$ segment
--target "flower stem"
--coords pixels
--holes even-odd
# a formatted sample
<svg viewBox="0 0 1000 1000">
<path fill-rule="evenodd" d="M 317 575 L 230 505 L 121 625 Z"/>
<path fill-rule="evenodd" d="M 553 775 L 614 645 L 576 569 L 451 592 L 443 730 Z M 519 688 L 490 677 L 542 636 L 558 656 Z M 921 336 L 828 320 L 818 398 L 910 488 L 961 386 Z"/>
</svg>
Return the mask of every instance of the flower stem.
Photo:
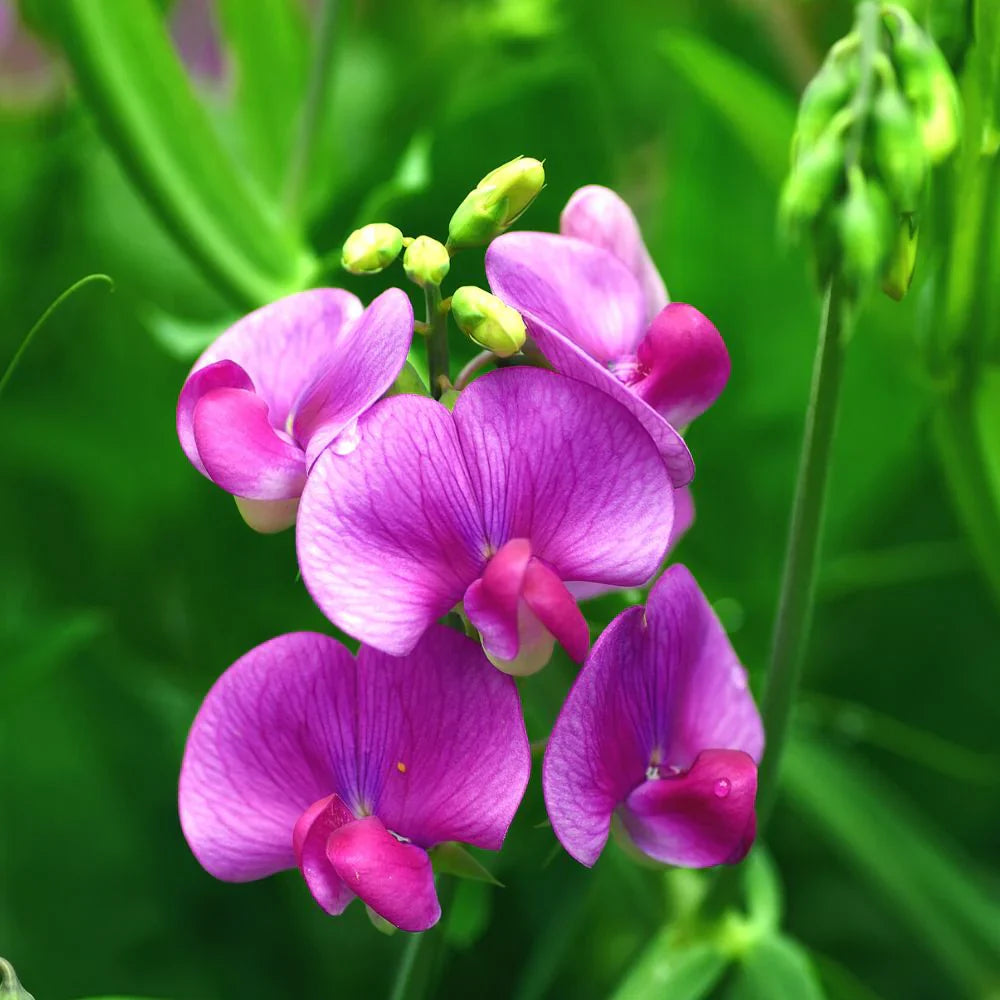
<svg viewBox="0 0 1000 1000">
<path fill-rule="evenodd" d="M 431 392 L 435 399 L 440 399 L 444 391 L 450 387 L 447 318 L 447 312 L 442 309 L 440 287 L 429 283 L 425 288 L 428 366 Z"/>
<path fill-rule="evenodd" d="M 410 934 L 407 938 L 390 995 L 390 1000 L 406 1000 L 410 995 L 411 981 L 414 969 L 426 932 Z"/>
<path fill-rule="evenodd" d="M 455 381 L 454 388 L 457 390 L 462 390 L 468 385 L 476 374 L 488 365 L 496 358 L 492 351 L 484 350 L 471 359 L 461 370 Z"/>
<path fill-rule="evenodd" d="M 447 913 L 454 895 L 456 878 L 437 878 L 437 890 L 444 917 L 438 924 L 426 931 L 409 935 L 405 943 L 394 982 L 389 996 L 390 1000 L 419 1000 L 434 993 L 444 962 L 446 947 L 445 922 L 448 918 Z"/>
<path fill-rule="evenodd" d="M 758 822 L 762 829 L 774 804 L 781 758 L 788 731 L 791 711 L 799 685 L 803 657 L 810 630 L 816 586 L 818 558 L 827 482 L 843 366 L 845 340 L 852 320 L 852 298 L 836 275 L 828 287 L 821 321 L 802 450 L 767 681 L 761 703 L 768 745 L 761 765 Z"/>
</svg>

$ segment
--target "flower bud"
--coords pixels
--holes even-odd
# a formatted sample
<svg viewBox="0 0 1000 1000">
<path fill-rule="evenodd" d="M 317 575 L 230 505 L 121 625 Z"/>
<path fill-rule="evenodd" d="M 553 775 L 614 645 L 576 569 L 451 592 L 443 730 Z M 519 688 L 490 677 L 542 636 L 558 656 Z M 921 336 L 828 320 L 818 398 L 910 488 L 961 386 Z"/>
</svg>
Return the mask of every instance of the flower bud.
<svg viewBox="0 0 1000 1000">
<path fill-rule="evenodd" d="M 848 64 L 844 56 L 838 57 L 835 50 L 824 62 L 817 74 L 806 87 L 802 95 L 796 123 L 796 134 L 795 141 L 799 150 L 804 151 L 818 140 L 835 114 L 846 105 L 850 97 L 857 75 L 856 59 Z"/>
<path fill-rule="evenodd" d="M 402 249 L 403 235 L 399 229 L 387 223 L 372 223 L 352 232 L 345 242 L 342 249 L 342 264 L 345 270 L 354 274 L 371 274 L 378 273 L 394 261 Z"/>
<path fill-rule="evenodd" d="M 786 223 L 815 218 L 830 197 L 842 173 L 844 160 L 844 145 L 840 130 L 831 125 L 814 144 L 803 150 L 784 186 L 781 198 L 781 213 Z"/>
<path fill-rule="evenodd" d="M 451 311 L 459 328 L 476 343 L 500 357 L 509 357 L 519 352 L 526 339 L 526 329 L 522 318 L 518 312 L 490 293 L 476 286 L 461 286 L 452 296 Z"/>
<path fill-rule="evenodd" d="M 404 271 L 409 279 L 421 287 L 439 286 L 450 270 L 450 256 L 444 245 L 438 241 L 428 236 L 418 236 L 406 249 L 403 260 Z"/>
<path fill-rule="evenodd" d="M 848 191 L 838 211 L 837 224 L 841 247 L 844 274 L 862 285 L 880 275 L 889 248 L 891 237 L 892 213 L 888 198 L 879 184 L 866 179 L 858 167 L 850 173 Z"/>
<path fill-rule="evenodd" d="M 915 267 L 918 239 L 918 227 L 912 215 L 906 214 L 901 217 L 897 226 L 895 238 L 882 278 L 882 288 L 885 293 L 897 301 L 901 300 L 908 290 L 911 284 Z"/>
<path fill-rule="evenodd" d="M 0 957 L 0 1000 L 34 1000 L 31 994 L 22 987 L 12 965 L 4 959 Z"/>
<path fill-rule="evenodd" d="M 902 94 L 897 89 L 883 89 L 876 100 L 873 109 L 874 131 L 874 152 L 876 164 L 896 207 L 906 213 L 916 209 L 927 171 L 927 156 L 916 120 Z"/>
<path fill-rule="evenodd" d="M 544 168 L 541 162 L 532 158 L 518 157 L 486 175 L 456 210 L 449 223 L 449 246 L 463 248 L 486 244 L 506 230 L 528 207 L 544 186 Z"/>
</svg>

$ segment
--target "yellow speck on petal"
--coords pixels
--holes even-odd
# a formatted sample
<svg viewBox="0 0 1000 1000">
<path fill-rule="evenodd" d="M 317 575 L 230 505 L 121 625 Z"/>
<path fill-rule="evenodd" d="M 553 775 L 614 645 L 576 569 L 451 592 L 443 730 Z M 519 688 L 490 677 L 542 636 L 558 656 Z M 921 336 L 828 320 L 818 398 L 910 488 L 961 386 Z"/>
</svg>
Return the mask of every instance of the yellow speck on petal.
<svg viewBox="0 0 1000 1000">
<path fill-rule="evenodd" d="M 401 761 L 397 761 L 396 766 L 397 770 L 402 774 L 406 773 L 407 769 L 405 763 Z"/>
</svg>

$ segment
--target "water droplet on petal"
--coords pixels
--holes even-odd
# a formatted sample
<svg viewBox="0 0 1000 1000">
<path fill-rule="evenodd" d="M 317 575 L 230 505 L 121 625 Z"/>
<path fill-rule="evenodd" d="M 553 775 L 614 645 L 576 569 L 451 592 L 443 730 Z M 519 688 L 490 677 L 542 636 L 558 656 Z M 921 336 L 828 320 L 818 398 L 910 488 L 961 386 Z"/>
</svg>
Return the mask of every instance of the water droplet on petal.
<svg viewBox="0 0 1000 1000">
<path fill-rule="evenodd" d="M 720 798 L 724 798 L 729 795 L 731 788 L 731 782 L 725 778 L 721 778 L 716 781 L 713 790 L 715 795 Z"/>
</svg>

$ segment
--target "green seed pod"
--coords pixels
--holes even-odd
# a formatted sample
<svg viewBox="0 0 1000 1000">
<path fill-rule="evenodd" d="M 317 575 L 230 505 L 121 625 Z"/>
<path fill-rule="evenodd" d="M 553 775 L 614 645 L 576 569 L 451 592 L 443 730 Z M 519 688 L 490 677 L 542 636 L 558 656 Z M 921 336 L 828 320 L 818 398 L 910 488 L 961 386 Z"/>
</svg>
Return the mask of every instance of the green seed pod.
<svg viewBox="0 0 1000 1000">
<path fill-rule="evenodd" d="M 873 109 L 874 133 L 874 154 L 877 167 L 895 206 L 902 212 L 912 212 L 916 210 L 927 172 L 928 159 L 917 120 L 899 90 L 884 88 L 876 99 Z"/>
<path fill-rule="evenodd" d="M 476 286 L 461 286 L 452 296 L 451 311 L 459 328 L 476 343 L 500 357 L 509 357 L 519 352 L 526 339 L 526 327 L 519 313 L 495 296 Z"/>
<path fill-rule="evenodd" d="M 427 236 L 419 236 L 406 249 L 403 260 L 404 271 L 409 279 L 421 287 L 430 285 L 439 286 L 450 270 L 450 257 L 446 248 L 442 243 Z"/>
<path fill-rule="evenodd" d="M 344 269 L 354 274 L 371 274 L 378 273 L 394 261 L 402 249 L 403 235 L 399 229 L 387 223 L 373 223 L 351 233 L 342 248 L 342 264 Z"/>
<path fill-rule="evenodd" d="M 892 209 L 886 193 L 876 181 L 866 180 L 859 168 L 854 168 L 849 177 L 848 192 L 838 209 L 836 221 L 841 247 L 843 273 L 863 286 L 880 276 L 892 241 Z"/>
<path fill-rule="evenodd" d="M 830 198 L 842 174 L 844 159 L 844 145 L 840 130 L 830 126 L 812 146 L 803 149 L 784 186 L 781 198 L 781 215 L 787 225 L 815 218 Z"/>
<path fill-rule="evenodd" d="M 909 289 L 915 268 L 918 239 L 918 227 L 915 219 L 912 215 L 904 214 L 898 222 L 894 242 L 882 278 L 882 288 L 885 293 L 897 301 L 901 300 Z"/>
</svg>

